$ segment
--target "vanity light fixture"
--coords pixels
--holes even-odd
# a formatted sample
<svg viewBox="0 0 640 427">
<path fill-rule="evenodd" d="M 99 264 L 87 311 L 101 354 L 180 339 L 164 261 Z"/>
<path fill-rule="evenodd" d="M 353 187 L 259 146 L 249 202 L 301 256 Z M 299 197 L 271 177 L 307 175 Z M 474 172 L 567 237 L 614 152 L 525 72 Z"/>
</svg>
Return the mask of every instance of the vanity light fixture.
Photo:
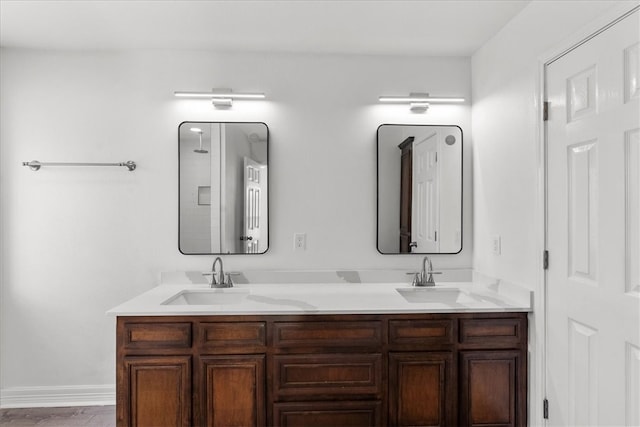
<svg viewBox="0 0 640 427">
<path fill-rule="evenodd" d="M 235 93 L 230 89 L 224 89 L 216 88 L 209 92 L 190 92 L 178 91 L 174 92 L 174 96 L 181 98 L 210 98 L 215 108 L 228 108 L 232 106 L 234 99 L 243 100 L 254 100 L 265 99 L 265 95 L 262 93 Z"/>
<path fill-rule="evenodd" d="M 412 92 L 409 96 L 380 96 L 378 101 L 385 103 L 409 103 L 411 111 L 418 112 L 426 112 L 428 109 L 431 103 L 461 103 L 465 101 L 465 99 L 461 97 L 432 97 L 427 93 L 416 93 Z"/>
</svg>

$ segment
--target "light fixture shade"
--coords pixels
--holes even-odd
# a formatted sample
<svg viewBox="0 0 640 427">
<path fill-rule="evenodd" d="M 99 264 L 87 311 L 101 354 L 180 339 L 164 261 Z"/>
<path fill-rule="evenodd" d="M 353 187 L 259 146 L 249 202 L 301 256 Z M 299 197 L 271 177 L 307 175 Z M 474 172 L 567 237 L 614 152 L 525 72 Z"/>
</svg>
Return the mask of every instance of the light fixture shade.
<svg viewBox="0 0 640 427">
<path fill-rule="evenodd" d="M 214 89 L 210 92 L 199 92 L 177 91 L 174 92 L 174 96 L 180 98 L 211 99 L 213 105 L 217 108 L 230 108 L 233 104 L 233 100 L 256 100 L 265 99 L 266 97 L 264 93 L 235 93 L 230 89 L 222 88 L 224 89 Z"/>
<path fill-rule="evenodd" d="M 410 105 L 410 110 L 413 112 L 419 113 L 423 113 L 427 111 L 429 107 L 430 104 L 426 102 L 411 102 Z"/>
<path fill-rule="evenodd" d="M 410 105 L 410 111 L 417 113 L 425 113 L 429 108 L 431 103 L 461 103 L 465 101 L 465 99 L 461 97 L 434 97 L 429 95 L 429 93 L 421 93 L 413 92 L 406 96 L 380 96 L 378 101 L 385 103 L 405 103 Z"/>
<path fill-rule="evenodd" d="M 380 96 L 379 99 L 380 102 L 389 103 L 408 103 L 417 102 L 440 103 L 461 103 L 465 102 L 465 98 L 459 97 L 441 97 L 419 96 L 420 97 L 412 96 Z"/>
<path fill-rule="evenodd" d="M 212 99 L 212 105 L 217 108 L 228 108 L 232 106 L 233 104 L 233 99 L 229 97 L 215 97 L 213 98 Z"/>
<path fill-rule="evenodd" d="M 262 93 L 233 93 L 211 92 L 191 92 L 177 91 L 173 93 L 176 97 L 193 98 L 219 98 L 242 99 L 264 99 L 267 97 Z"/>
</svg>

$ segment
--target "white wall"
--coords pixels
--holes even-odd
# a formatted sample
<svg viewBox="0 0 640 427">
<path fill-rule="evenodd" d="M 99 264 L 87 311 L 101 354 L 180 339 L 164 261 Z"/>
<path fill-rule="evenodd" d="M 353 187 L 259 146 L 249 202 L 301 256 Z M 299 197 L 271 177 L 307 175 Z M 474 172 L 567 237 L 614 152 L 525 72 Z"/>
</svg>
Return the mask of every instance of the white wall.
<svg viewBox="0 0 640 427">
<path fill-rule="evenodd" d="M 469 105 L 433 106 L 426 115 L 411 114 L 407 106 L 378 105 L 377 96 L 427 90 L 433 94 L 470 97 L 470 60 L 466 58 L 429 58 L 244 54 L 217 54 L 199 51 L 49 52 L 2 49 L 0 58 L 1 124 L 0 142 L 0 200 L 2 223 L 1 387 L 5 396 L 23 387 L 41 388 L 114 384 L 114 319 L 103 315 L 106 310 L 156 285 L 160 271 L 209 269 L 212 256 L 184 256 L 178 252 L 177 161 L 177 128 L 182 121 L 263 121 L 270 127 L 270 248 L 266 255 L 225 257 L 226 269 L 312 269 L 417 268 L 420 256 L 383 256 L 376 251 L 375 135 L 381 123 L 459 124 L 465 132 L 465 206 L 471 206 L 471 126 Z M 230 110 L 216 110 L 206 101 L 176 100 L 173 90 L 207 90 L 213 87 L 231 87 L 238 91 L 264 91 L 268 98 L 265 102 L 239 102 Z M 34 173 L 20 163 L 32 159 L 43 161 L 137 161 L 138 169 L 132 173 L 123 168 L 44 168 Z M 459 256 L 434 256 L 436 268 L 471 267 L 471 210 L 466 210 L 464 250 Z M 293 252 L 293 233 L 307 232 L 307 252 Z"/>
<path fill-rule="evenodd" d="M 492 39 L 472 56 L 473 118 L 472 134 L 474 143 L 473 166 L 474 245 L 473 264 L 475 270 L 489 276 L 520 284 L 536 291 L 535 313 L 542 313 L 542 252 L 543 220 L 540 181 L 541 166 L 539 125 L 541 115 L 539 97 L 540 62 L 548 53 L 568 44 L 578 33 L 586 35 L 585 26 L 607 12 L 626 7 L 632 8 L 638 2 L 604 1 L 533 1 Z M 541 346 L 544 340 L 542 314 L 532 316 L 530 335 L 530 399 L 529 412 L 532 424 L 541 424 L 541 404 L 543 395 Z M 492 254 L 492 235 L 501 235 L 501 255 Z"/>
</svg>

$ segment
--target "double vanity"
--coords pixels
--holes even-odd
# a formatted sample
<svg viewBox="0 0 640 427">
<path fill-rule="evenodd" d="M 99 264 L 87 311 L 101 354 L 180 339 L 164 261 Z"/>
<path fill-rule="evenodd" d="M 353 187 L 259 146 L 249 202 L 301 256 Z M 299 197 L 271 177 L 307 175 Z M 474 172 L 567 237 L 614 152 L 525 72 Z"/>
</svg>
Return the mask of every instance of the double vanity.
<svg viewBox="0 0 640 427">
<path fill-rule="evenodd" d="M 407 276 L 405 271 L 270 272 L 223 275 L 221 258 L 217 258 L 210 273 L 185 272 L 161 281 L 161 285 L 109 311 L 117 317 L 117 426 L 310 427 L 372 426 L 525 426 L 527 421 L 527 317 L 532 305 L 530 293 L 500 283 L 476 283 L 451 271 L 435 286 L 431 264 L 425 257 L 421 273 Z M 184 255 L 227 254 L 262 254 L 269 246 L 269 131 L 265 123 L 183 122 L 179 127 L 179 249 Z M 377 130 L 377 249 L 380 254 L 456 254 L 462 252 L 462 129 L 456 126 L 382 125 Z M 305 234 L 295 235 L 296 247 L 304 247 Z"/>
<path fill-rule="evenodd" d="M 376 426 L 527 425 L 527 312 L 531 310 L 530 294 L 505 286 L 460 282 L 442 282 L 433 287 L 413 287 L 408 280 L 386 283 L 261 283 L 239 284 L 227 289 L 212 289 L 207 284 L 165 283 L 109 311 L 117 317 L 117 425 L 124 426 Z"/>
</svg>

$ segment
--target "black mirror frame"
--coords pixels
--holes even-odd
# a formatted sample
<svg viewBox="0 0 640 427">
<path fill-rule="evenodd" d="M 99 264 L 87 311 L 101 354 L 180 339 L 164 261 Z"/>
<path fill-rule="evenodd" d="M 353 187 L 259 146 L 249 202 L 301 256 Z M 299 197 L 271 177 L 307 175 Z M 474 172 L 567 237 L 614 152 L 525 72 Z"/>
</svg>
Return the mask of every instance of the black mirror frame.
<svg viewBox="0 0 640 427">
<path fill-rule="evenodd" d="M 185 253 L 182 249 L 180 244 L 181 240 L 180 220 L 181 216 L 180 201 L 180 169 L 180 130 L 181 126 L 187 123 L 192 124 L 210 124 L 214 123 L 227 124 L 261 124 L 265 126 L 267 132 L 266 149 L 267 166 L 269 165 L 270 137 L 270 130 L 267 124 L 263 122 L 227 122 L 205 121 L 191 121 L 187 120 L 180 123 L 177 128 L 178 132 L 178 142 L 177 146 L 178 150 L 178 190 L 177 194 L 178 226 L 178 240 L 177 244 L 178 250 L 182 255 L 251 255 L 262 255 L 267 253 L 270 247 L 270 231 L 267 235 L 267 245 L 265 251 L 258 253 L 241 253 L 237 252 L 233 253 L 217 253 L 213 252 L 209 253 L 199 253 L 191 252 Z M 267 180 L 267 227 L 269 227 L 270 214 L 270 179 Z M 270 175 L 269 169 L 267 174 Z"/>
<path fill-rule="evenodd" d="M 376 130 L 376 249 L 379 254 L 384 255 L 399 255 L 403 256 L 410 255 L 453 255 L 460 254 L 464 247 L 464 142 L 464 134 L 462 128 L 458 125 L 408 124 L 404 123 L 400 124 L 396 123 L 383 123 L 378 126 Z M 435 127 L 455 127 L 460 130 L 461 138 L 461 151 L 460 155 L 461 169 L 460 198 L 460 249 L 456 252 L 419 252 L 399 253 L 381 252 L 379 247 L 380 241 L 379 229 L 380 225 L 380 194 L 379 190 L 380 182 L 380 150 L 379 131 L 382 126 L 412 126 Z"/>
</svg>

